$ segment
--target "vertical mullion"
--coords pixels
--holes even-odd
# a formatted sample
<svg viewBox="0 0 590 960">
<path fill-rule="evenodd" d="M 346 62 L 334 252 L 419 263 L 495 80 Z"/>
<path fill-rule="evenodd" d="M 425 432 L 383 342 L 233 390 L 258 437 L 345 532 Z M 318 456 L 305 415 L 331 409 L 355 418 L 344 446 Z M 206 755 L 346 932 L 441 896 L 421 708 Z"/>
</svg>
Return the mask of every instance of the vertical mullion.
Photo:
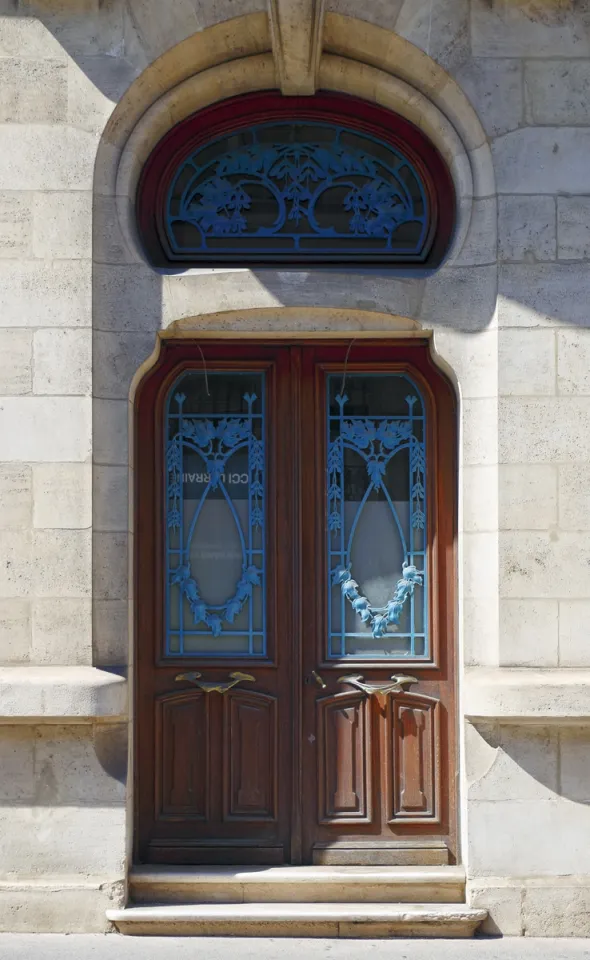
<svg viewBox="0 0 590 960">
<path fill-rule="evenodd" d="M 414 500 L 413 497 L 413 488 L 415 479 L 413 465 L 413 449 L 415 441 L 414 434 L 413 408 L 414 404 L 413 398 L 408 397 L 410 432 L 410 443 L 408 449 L 408 453 L 409 505 L 409 527 L 408 531 L 409 551 L 408 561 L 412 566 L 414 563 L 414 538 L 413 515 Z M 415 656 L 415 623 L 414 592 L 410 597 L 410 652 L 411 656 Z"/>
<path fill-rule="evenodd" d="M 182 438 L 182 408 L 183 400 L 179 399 L 178 403 L 179 409 L 178 427 L 179 431 L 180 471 L 180 485 L 179 508 L 180 517 L 179 534 L 179 555 L 181 563 L 185 563 L 184 548 L 184 445 Z M 182 589 L 179 584 L 178 590 L 179 600 L 179 651 L 180 655 L 184 655 L 184 599 Z"/>
<path fill-rule="evenodd" d="M 424 466 L 422 482 L 424 489 L 423 506 L 424 524 L 422 529 L 423 573 L 423 621 L 422 628 L 424 636 L 424 656 L 430 656 L 429 604 L 429 568 L 428 545 L 428 514 L 429 510 L 428 495 L 428 475 L 427 430 L 427 412 L 422 399 L 422 439 L 424 458 Z"/>
<path fill-rule="evenodd" d="M 267 656 L 267 622 L 266 609 L 267 595 L 266 572 L 267 568 L 266 559 L 267 549 L 266 540 L 267 526 L 266 522 L 267 512 L 268 481 L 267 476 L 267 441 L 266 404 L 267 379 L 264 373 L 261 373 L 261 434 L 260 441 L 262 445 L 263 457 L 261 470 L 263 489 L 262 497 L 260 498 L 262 515 L 261 536 L 262 551 L 261 558 L 261 601 L 262 609 L 263 655 Z M 253 604 L 250 601 L 250 621 L 252 624 Z"/>
<path fill-rule="evenodd" d="M 344 402 L 339 403 L 338 434 L 341 446 L 341 471 L 340 475 L 341 491 L 341 522 L 340 531 L 341 535 L 340 554 L 340 564 L 342 567 L 346 566 L 348 544 L 346 545 L 347 549 L 345 551 L 345 469 L 344 448 L 342 440 L 343 432 L 342 428 L 343 424 L 343 412 Z M 342 658 L 346 655 L 346 601 L 343 593 L 341 592 L 341 633 L 340 654 Z"/>
<path fill-rule="evenodd" d="M 252 457 L 253 425 L 252 410 L 252 404 L 250 401 L 249 406 L 249 428 L 248 451 L 248 532 L 247 565 L 249 568 L 252 564 L 252 482 L 253 484 Z M 254 588 L 248 604 L 248 650 L 250 656 L 253 652 L 253 604 Z M 264 574 L 262 580 L 262 590 L 264 586 Z"/>
<path fill-rule="evenodd" d="M 170 507 L 170 480 L 168 462 L 169 428 L 169 408 L 170 402 L 168 397 L 165 408 L 164 420 L 163 455 L 163 463 L 165 499 L 164 520 L 166 548 L 165 569 L 165 585 L 164 589 L 165 599 L 165 652 L 167 656 L 170 652 L 170 554 L 171 556 L 169 518 L 168 514 Z"/>
<path fill-rule="evenodd" d="M 279 407 L 282 420 L 279 424 L 284 461 L 289 463 L 290 469 L 284 470 L 282 490 L 286 512 L 290 499 L 291 509 L 288 515 L 291 552 L 290 559 L 286 559 L 290 596 L 291 645 L 279 655 L 290 659 L 292 681 L 290 690 L 292 727 L 291 743 L 292 757 L 290 858 L 292 864 L 301 864 L 303 857 L 303 833 L 306 781 L 303 769 L 304 674 L 309 668 L 308 658 L 314 656 L 315 610 L 316 596 L 306 596 L 311 584 L 310 568 L 313 563 L 313 554 L 309 555 L 309 538 L 315 531 L 315 498 L 304 497 L 304 485 L 309 479 L 309 470 L 304 477 L 302 451 L 314 424 L 308 415 L 311 398 L 305 395 L 303 386 L 309 354 L 304 347 L 290 345 L 287 349 L 285 378 L 287 389 L 280 389 L 280 396 L 285 402 Z M 311 471 L 316 458 L 312 458 Z M 304 647 L 304 635 L 308 640 Z M 289 429 L 282 427 L 288 423 Z"/>
</svg>

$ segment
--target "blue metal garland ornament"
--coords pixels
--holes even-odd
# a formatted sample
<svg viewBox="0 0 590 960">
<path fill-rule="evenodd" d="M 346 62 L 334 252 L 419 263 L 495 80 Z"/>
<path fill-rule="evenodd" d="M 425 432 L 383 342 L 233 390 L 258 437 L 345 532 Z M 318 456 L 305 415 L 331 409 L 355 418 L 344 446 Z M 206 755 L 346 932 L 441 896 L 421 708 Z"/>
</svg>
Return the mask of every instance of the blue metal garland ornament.
<svg viewBox="0 0 590 960">
<path fill-rule="evenodd" d="M 402 578 L 397 581 L 395 591 L 390 601 L 383 607 L 373 608 L 368 599 L 358 593 L 358 583 L 352 578 L 350 570 L 344 567 L 337 567 L 333 573 L 333 583 L 341 585 L 342 594 L 350 603 L 352 607 L 359 616 L 362 622 L 370 624 L 372 633 L 375 638 L 381 638 L 386 634 L 388 626 L 398 625 L 405 601 L 414 591 L 416 585 L 423 586 L 423 573 L 419 572 L 415 566 L 404 562 L 402 566 Z"/>
</svg>

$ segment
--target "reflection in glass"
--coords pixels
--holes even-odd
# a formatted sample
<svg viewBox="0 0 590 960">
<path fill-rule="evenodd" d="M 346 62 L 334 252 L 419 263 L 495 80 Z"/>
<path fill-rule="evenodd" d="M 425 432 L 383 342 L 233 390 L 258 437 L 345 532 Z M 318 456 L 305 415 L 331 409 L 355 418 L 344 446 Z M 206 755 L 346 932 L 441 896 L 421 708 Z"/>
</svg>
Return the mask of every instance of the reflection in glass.
<svg viewBox="0 0 590 960">
<path fill-rule="evenodd" d="M 207 382 L 201 372 L 186 372 L 170 390 L 167 406 L 166 464 L 167 594 L 167 653 L 171 655 L 230 656 L 264 656 L 266 651 L 265 628 L 265 568 L 264 545 L 265 507 L 264 384 L 263 373 L 210 373 Z"/>
<path fill-rule="evenodd" d="M 329 587 L 329 657 L 334 658 L 425 658 L 428 654 L 426 598 L 426 464 L 423 402 L 416 386 L 405 374 L 349 374 L 342 394 L 342 374 L 328 376 L 328 444 L 327 479 Z"/>
</svg>

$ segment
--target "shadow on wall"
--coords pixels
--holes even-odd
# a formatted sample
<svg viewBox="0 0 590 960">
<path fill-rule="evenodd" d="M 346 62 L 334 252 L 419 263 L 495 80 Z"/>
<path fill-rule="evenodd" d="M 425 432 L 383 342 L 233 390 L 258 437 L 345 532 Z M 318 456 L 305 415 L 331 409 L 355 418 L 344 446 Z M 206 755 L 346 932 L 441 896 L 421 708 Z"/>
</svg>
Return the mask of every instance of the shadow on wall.
<svg viewBox="0 0 590 960">
<path fill-rule="evenodd" d="M 479 723 L 468 725 L 469 751 L 468 755 L 471 769 L 467 771 L 469 799 L 476 801 L 497 800 L 524 801 L 547 801 L 559 796 L 576 803 L 590 804 L 590 791 L 588 785 L 588 758 L 590 751 L 590 734 L 583 726 L 565 726 L 520 725 Z"/>
<path fill-rule="evenodd" d="M 70 95 L 68 123 L 88 129 L 90 106 L 94 114 L 102 108 L 103 126 L 109 114 L 107 100 L 113 105 L 119 101 L 129 86 L 153 58 L 144 47 L 135 26 L 131 8 L 135 5 L 121 0 L 64 0 L 56 3 L 51 0 L 0 0 L 1 31 L 3 55 L 53 61 L 57 65 L 68 60 Z M 38 83 L 40 79 L 33 73 L 32 80 Z M 93 95 L 90 85 L 96 89 Z"/>
<path fill-rule="evenodd" d="M 133 81 L 150 68 L 157 74 L 160 65 L 154 63 L 164 53 L 197 35 L 206 28 L 217 25 L 222 35 L 227 22 L 257 13 L 250 24 L 236 34 L 233 55 L 239 57 L 271 49 L 266 0 L 217 0 L 204 4 L 196 0 L 178 0 L 168 5 L 155 0 L 11 0 L 0 0 L 0 40 L 3 56 L 30 58 L 63 64 L 69 70 L 68 123 L 81 129 L 101 132 L 114 106 L 119 103 Z M 190 56 L 183 56 L 184 63 L 171 68 L 169 79 L 172 86 L 191 74 Z M 210 51 L 212 63 L 226 61 L 228 56 L 217 56 L 215 40 Z M 39 83 L 39 78 L 34 72 L 26 82 Z"/>
</svg>

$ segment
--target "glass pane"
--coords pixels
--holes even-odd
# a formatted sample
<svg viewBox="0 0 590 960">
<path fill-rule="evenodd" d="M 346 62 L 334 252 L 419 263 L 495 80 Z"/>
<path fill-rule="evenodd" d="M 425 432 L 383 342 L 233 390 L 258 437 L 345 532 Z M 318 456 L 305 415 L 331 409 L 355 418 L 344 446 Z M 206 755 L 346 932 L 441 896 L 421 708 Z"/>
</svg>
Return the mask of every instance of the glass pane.
<svg viewBox="0 0 590 960">
<path fill-rule="evenodd" d="M 409 377 L 399 374 L 349 374 L 341 395 L 342 374 L 328 376 L 328 448 L 327 483 L 329 583 L 330 592 L 328 657 L 373 658 L 422 658 L 428 656 L 426 601 L 426 509 L 424 409 L 420 393 Z"/>
<path fill-rule="evenodd" d="M 197 149 L 181 163 L 172 180 L 167 200 L 165 230 L 172 257 L 207 259 L 238 257 L 288 259 L 301 253 L 315 260 L 368 257 L 375 259 L 424 260 L 428 252 L 429 218 L 427 195 L 422 179 L 410 160 L 392 146 L 372 136 L 330 123 L 293 121 L 262 124 L 224 136 Z"/>
<path fill-rule="evenodd" d="M 227 656 L 265 656 L 266 649 L 264 614 L 265 606 L 265 583 L 264 526 L 265 520 L 264 377 L 262 373 L 210 373 L 206 381 L 201 371 L 186 372 L 170 391 L 167 406 L 166 462 L 167 478 L 166 522 L 167 530 L 167 652 L 172 655 Z"/>
</svg>

